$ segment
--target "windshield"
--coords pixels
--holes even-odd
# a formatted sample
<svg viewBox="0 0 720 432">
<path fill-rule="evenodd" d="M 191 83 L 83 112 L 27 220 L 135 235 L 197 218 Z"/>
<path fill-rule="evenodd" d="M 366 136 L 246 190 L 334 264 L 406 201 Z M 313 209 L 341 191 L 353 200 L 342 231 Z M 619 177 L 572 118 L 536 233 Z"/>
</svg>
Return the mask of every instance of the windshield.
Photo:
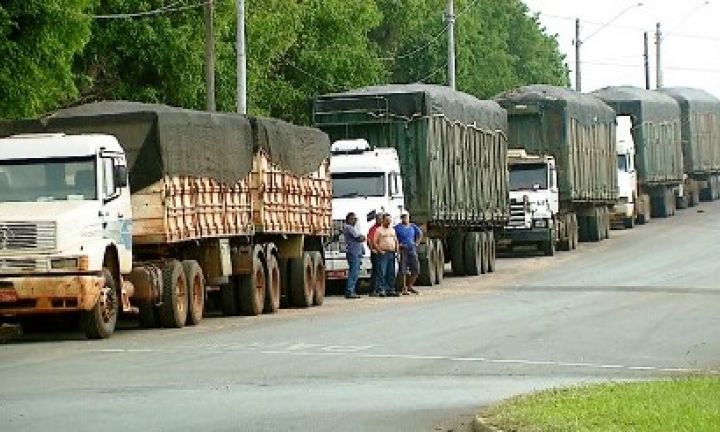
<svg viewBox="0 0 720 432">
<path fill-rule="evenodd" d="M 385 174 L 381 172 L 379 173 L 342 173 L 332 174 L 332 178 L 333 198 L 348 198 L 358 196 L 366 197 L 373 196 L 385 196 Z"/>
<path fill-rule="evenodd" d="M 512 191 L 521 190 L 547 189 L 547 168 L 545 164 L 516 164 L 510 166 L 510 187 Z"/>
<path fill-rule="evenodd" d="M 0 161 L 0 202 L 37 202 L 79 200 L 95 200 L 97 195 L 96 184 L 95 157 L 90 157 L 85 158 Z"/>
<path fill-rule="evenodd" d="M 627 155 L 623 154 L 622 155 L 618 155 L 618 170 L 624 172 L 628 171 L 627 159 Z"/>
</svg>

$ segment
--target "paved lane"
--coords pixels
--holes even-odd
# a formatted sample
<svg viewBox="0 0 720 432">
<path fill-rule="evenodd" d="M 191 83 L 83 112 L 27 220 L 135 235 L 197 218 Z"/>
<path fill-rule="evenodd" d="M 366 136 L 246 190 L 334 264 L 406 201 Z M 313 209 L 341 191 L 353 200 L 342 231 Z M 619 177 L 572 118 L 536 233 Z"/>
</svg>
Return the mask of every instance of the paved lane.
<svg viewBox="0 0 720 432">
<path fill-rule="evenodd" d="M 536 257 L 500 260 L 496 276 L 448 280 L 442 289 L 426 290 L 421 297 L 393 299 L 365 299 L 353 303 L 331 298 L 324 307 L 310 311 L 287 311 L 260 319 L 234 318 L 206 319 L 199 327 L 180 330 L 122 331 L 108 341 L 58 340 L 58 335 L 31 338 L 0 346 L 0 418 L 4 430 L 175 430 L 358 430 L 431 430 L 443 420 L 470 413 L 478 406 L 520 393 L 556 385 L 612 379 L 638 379 L 720 368 L 720 204 L 704 205 L 702 214 L 690 209 L 674 218 L 629 231 L 614 232 L 612 240 L 551 259 Z"/>
</svg>

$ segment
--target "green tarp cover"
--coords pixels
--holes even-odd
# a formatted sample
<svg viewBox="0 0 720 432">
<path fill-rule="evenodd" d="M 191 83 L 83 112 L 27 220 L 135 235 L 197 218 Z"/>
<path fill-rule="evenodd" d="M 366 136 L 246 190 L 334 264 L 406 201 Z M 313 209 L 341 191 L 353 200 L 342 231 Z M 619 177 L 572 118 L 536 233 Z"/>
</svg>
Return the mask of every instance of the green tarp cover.
<svg viewBox="0 0 720 432">
<path fill-rule="evenodd" d="M 616 111 L 618 116 L 630 115 L 634 117 L 637 124 L 648 122 L 658 123 L 679 121 L 680 115 L 680 109 L 676 101 L 672 98 L 657 92 L 636 87 L 628 86 L 619 86 L 615 87 L 607 87 L 594 91 L 591 94 L 601 99 Z"/>
<path fill-rule="evenodd" d="M 615 112 L 609 107 L 596 97 L 584 94 L 565 88 L 546 85 L 529 85 L 500 94 L 495 98 L 504 108 L 509 108 L 513 105 L 526 104 L 541 104 L 553 106 L 557 109 L 565 109 L 567 116 L 574 118 L 584 124 L 592 124 L 596 122 L 607 123 L 615 121 Z"/>
<path fill-rule="evenodd" d="M 139 190 L 168 175 L 208 176 L 227 183 L 233 183 L 246 177 L 252 167 L 252 154 L 260 148 L 266 149 L 272 160 L 285 168 L 301 175 L 314 171 L 329 154 L 330 145 L 328 137 L 322 132 L 270 119 L 250 119 L 233 113 L 213 113 L 189 110 L 161 105 L 122 101 L 108 101 L 87 104 L 61 110 L 41 119 L 0 123 L 0 136 L 34 132 L 95 133 L 111 134 L 118 138 L 127 155 L 132 190 Z"/>
<path fill-rule="evenodd" d="M 469 125 L 475 124 L 479 128 L 489 130 L 507 130 L 507 117 L 505 112 L 496 102 L 478 99 L 471 95 L 442 86 L 421 84 L 393 84 L 395 85 L 372 86 L 353 90 L 343 93 L 323 95 L 316 99 L 314 112 L 317 124 L 322 124 L 322 114 L 325 113 L 355 110 L 364 108 L 376 112 L 379 116 L 388 115 L 406 118 L 425 117 L 435 115 L 443 115 L 449 119 Z"/>
</svg>

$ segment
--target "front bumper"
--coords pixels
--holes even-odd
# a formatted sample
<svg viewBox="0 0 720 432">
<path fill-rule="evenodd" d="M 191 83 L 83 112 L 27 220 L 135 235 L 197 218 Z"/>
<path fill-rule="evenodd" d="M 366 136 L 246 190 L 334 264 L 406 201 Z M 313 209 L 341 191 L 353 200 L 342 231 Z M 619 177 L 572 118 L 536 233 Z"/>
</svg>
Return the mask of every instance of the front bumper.
<svg viewBox="0 0 720 432">
<path fill-rule="evenodd" d="M 505 243 L 509 243 L 515 245 L 530 244 L 534 244 L 547 241 L 552 239 L 552 231 L 548 228 L 524 228 L 522 229 L 505 229 L 502 235 L 502 239 Z"/>
<path fill-rule="evenodd" d="M 328 257 L 326 253 L 325 268 L 327 280 L 346 280 L 348 275 L 348 263 L 343 253 L 342 257 Z M 369 279 L 371 275 L 371 269 L 372 267 L 370 258 L 363 256 L 361 259 L 360 266 L 359 279 Z"/>
<path fill-rule="evenodd" d="M 0 315 L 26 315 L 90 310 L 96 303 L 104 284 L 104 278 L 99 275 L 43 275 L 36 276 L 0 277 Z"/>
</svg>

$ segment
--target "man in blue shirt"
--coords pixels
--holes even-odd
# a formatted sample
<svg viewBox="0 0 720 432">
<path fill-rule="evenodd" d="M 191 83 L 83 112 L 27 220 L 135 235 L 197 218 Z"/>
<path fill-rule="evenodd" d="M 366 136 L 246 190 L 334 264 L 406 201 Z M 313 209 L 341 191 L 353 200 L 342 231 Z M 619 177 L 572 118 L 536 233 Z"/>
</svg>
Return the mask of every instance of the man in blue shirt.
<svg viewBox="0 0 720 432">
<path fill-rule="evenodd" d="M 360 233 L 357 227 L 357 218 L 354 212 L 349 212 L 346 217 L 343 233 L 346 244 L 346 257 L 348 262 L 349 268 L 346 286 L 345 296 L 349 299 L 356 299 L 361 298 L 355 292 L 357 283 L 359 278 L 360 260 L 364 253 L 363 247 L 366 237 Z"/>
<path fill-rule="evenodd" d="M 402 294 L 407 296 L 410 292 L 418 295 L 418 291 L 413 287 L 419 274 L 419 260 L 417 252 L 417 247 L 419 246 L 423 236 L 422 230 L 416 225 L 410 222 L 410 217 L 409 212 L 403 211 L 401 215 L 401 223 L 395 226 L 396 233 L 400 247 L 401 256 L 400 263 L 400 271 L 403 276 L 403 287 Z"/>
</svg>

